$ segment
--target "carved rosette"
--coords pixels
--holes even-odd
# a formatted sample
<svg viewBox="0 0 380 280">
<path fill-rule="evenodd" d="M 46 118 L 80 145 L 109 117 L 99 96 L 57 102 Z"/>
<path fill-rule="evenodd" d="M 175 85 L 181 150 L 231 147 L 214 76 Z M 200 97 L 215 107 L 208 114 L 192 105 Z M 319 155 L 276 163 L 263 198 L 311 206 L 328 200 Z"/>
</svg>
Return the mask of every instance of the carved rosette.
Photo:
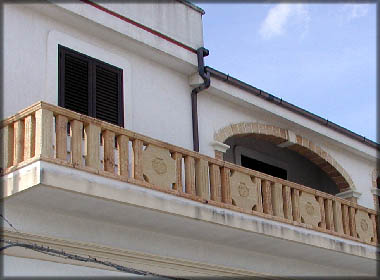
<svg viewBox="0 0 380 280">
<path fill-rule="evenodd" d="M 299 206 L 301 217 L 304 223 L 312 225 L 317 227 L 319 223 L 321 220 L 321 215 L 320 206 L 314 195 L 304 192 L 303 191 L 299 199 Z"/>
<path fill-rule="evenodd" d="M 171 158 L 170 152 L 167 150 L 153 145 L 149 145 L 143 152 L 142 156 L 143 174 L 145 179 L 150 183 L 165 189 L 171 189 L 174 182 L 175 184 L 176 168 L 175 160 Z"/>
<path fill-rule="evenodd" d="M 368 214 L 368 213 L 365 212 L 361 210 L 358 210 L 355 216 L 356 227 L 356 231 L 360 239 L 364 240 L 366 242 L 371 242 L 371 240 L 374 236 L 374 233 L 373 224 Z"/>
<path fill-rule="evenodd" d="M 257 191 L 257 186 L 252 181 L 250 176 L 241 172 L 235 171 L 230 179 L 231 189 L 231 196 L 236 206 L 243 208 L 247 210 L 251 210 L 257 203 L 258 198 Z"/>
</svg>

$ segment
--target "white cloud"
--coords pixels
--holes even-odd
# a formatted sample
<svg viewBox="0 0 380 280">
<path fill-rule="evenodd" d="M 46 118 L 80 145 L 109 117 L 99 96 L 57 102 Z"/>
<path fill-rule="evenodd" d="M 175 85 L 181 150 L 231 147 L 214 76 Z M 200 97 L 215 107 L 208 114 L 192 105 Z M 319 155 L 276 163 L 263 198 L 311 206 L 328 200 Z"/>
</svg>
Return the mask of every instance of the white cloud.
<svg viewBox="0 0 380 280">
<path fill-rule="evenodd" d="M 265 39 L 268 39 L 285 34 L 288 27 L 292 25 L 297 25 L 303 28 L 303 34 L 307 31 L 310 18 L 309 13 L 306 7 L 302 4 L 278 4 L 269 10 L 269 11 L 265 19 L 261 24 L 259 31 L 260 36 Z"/>
<path fill-rule="evenodd" d="M 368 14 L 369 8 L 369 4 L 345 4 L 342 8 L 342 10 L 345 15 L 346 20 L 349 21 L 362 17 L 366 16 Z"/>
</svg>

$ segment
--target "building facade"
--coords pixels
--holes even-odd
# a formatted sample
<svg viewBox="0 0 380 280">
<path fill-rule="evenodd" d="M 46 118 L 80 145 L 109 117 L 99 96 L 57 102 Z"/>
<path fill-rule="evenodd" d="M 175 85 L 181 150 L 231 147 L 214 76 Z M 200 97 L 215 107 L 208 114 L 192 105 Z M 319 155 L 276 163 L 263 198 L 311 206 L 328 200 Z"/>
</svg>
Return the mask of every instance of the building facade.
<svg viewBox="0 0 380 280">
<path fill-rule="evenodd" d="M 202 10 L 186 1 L 108 3 L 101 1 L 78 0 L 73 2 L 52 1 L 3 5 L 3 52 L 4 86 L 1 131 L 3 206 L 3 259 L 5 276 L 101 276 L 150 274 L 172 277 L 201 276 L 256 276 L 270 279 L 279 276 L 376 276 L 377 219 L 379 171 L 376 167 L 378 144 L 323 119 L 216 70 L 202 65 L 207 50 L 203 49 Z"/>
</svg>

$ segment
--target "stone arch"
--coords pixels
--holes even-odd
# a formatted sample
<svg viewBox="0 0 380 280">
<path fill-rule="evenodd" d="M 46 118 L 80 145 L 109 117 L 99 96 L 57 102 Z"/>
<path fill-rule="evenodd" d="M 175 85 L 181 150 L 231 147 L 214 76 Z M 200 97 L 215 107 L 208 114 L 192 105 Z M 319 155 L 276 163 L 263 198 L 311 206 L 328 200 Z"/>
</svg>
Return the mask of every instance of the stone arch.
<svg viewBox="0 0 380 280">
<path fill-rule="evenodd" d="M 271 142 L 277 145 L 282 145 L 286 146 L 290 149 L 297 152 L 314 163 L 328 175 L 335 183 L 341 192 L 356 189 L 351 178 L 343 168 L 332 156 L 317 145 L 308 139 L 299 135 L 295 135 L 292 131 L 270 125 L 254 122 L 242 122 L 227 126 L 214 133 L 214 140 L 223 143 L 230 137 L 240 135 L 253 135 L 258 138 Z"/>
<path fill-rule="evenodd" d="M 373 189 L 377 189 L 378 188 L 377 185 L 377 180 L 380 176 L 380 169 L 375 168 L 372 172 L 372 187 Z"/>
</svg>

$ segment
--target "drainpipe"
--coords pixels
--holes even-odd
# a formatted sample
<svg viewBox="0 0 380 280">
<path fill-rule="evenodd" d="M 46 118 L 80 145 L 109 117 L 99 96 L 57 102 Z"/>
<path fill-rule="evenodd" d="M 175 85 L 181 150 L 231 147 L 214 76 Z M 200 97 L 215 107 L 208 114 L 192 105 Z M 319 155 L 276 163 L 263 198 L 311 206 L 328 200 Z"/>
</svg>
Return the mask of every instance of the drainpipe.
<svg viewBox="0 0 380 280">
<path fill-rule="evenodd" d="M 204 57 L 209 55 L 209 51 L 205 48 L 201 47 L 197 49 L 198 67 L 198 71 L 199 75 L 203 78 L 204 83 L 197 87 L 193 89 L 191 93 L 192 115 L 193 140 L 193 147 L 194 151 L 199 152 L 199 140 L 198 125 L 197 102 L 197 94 L 202 91 L 206 89 L 210 86 L 210 73 L 209 73 L 205 71 L 204 62 Z"/>
</svg>

